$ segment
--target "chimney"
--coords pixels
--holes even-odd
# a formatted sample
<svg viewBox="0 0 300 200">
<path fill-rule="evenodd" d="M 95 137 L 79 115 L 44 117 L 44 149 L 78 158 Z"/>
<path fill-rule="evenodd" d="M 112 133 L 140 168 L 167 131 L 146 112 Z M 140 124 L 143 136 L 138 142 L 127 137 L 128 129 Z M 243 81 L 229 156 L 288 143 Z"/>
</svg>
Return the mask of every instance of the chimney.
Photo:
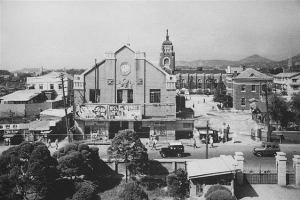
<svg viewBox="0 0 300 200">
<path fill-rule="evenodd" d="M 231 67 L 229 66 L 227 66 L 227 73 L 229 73 L 230 75 L 231 71 Z"/>
<path fill-rule="evenodd" d="M 242 67 L 243 69 L 244 72 L 246 68 L 245 66 Z"/>
</svg>

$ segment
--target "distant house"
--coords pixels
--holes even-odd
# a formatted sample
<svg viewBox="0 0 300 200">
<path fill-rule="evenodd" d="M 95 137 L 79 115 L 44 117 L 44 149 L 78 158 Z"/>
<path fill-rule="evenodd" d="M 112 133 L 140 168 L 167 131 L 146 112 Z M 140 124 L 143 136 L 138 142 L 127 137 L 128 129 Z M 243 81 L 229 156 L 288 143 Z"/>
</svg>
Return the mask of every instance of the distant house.
<svg viewBox="0 0 300 200">
<path fill-rule="evenodd" d="M 248 68 L 243 71 L 237 76 L 233 78 L 232 79 L 232 87 L 233 107 L 237 110 L 248 110 L 250 109 L 250 105 L 248 101 L 249 100 L 255 98 L 253 99 L 258 99 L 259 101 L 263 101 L 264 99 L 265 92 L 267 87 L 269 88 L 273 81 L 273 78 L 257 71 L 251 68 Z"/>
<path fill-rule="evenodd" d="M 190 182 L 190 198 L 195 198 L 204 196 L 205 194 L 212 185 L 222 185 L 230 190 L 234 195 L 234 182 L 236 171 L 236 163 L 231 155 L 226 156 L 222 155 L 218 157 L 207 159 L 201 159 L 187 162 L 187 170 L 188 178 Z"/>
<path fill-rule="evenodd" d="M 64 78 L 63 77 L 65 95 L 67 99 L 67 103 L 70 99 L 69 95 L 70 95 L 73 88 L 73 77 L 68 74 L 64 72 L 56 72 L 54 71 L 47 74 L 41 76 L 31 77 L 27 77 L 27 85 L 28 87 L 32 87 L 35 89 L 44 90 L 48 91 L 49 90 L 55 90 L 57 94 L 55 100 L 62 100 L 63 96 L 61 74 L 63 74 Z"/>
<path fill-rule="evenodd" d="M 290 100 L 293 93 L 296 93 L 300 91 L 300 72 L 295 72 L 291 73 L 281 73 L 274 76 L 275 92 L 278 93 L 282 94 L 287 100 Z"/>
</svg>

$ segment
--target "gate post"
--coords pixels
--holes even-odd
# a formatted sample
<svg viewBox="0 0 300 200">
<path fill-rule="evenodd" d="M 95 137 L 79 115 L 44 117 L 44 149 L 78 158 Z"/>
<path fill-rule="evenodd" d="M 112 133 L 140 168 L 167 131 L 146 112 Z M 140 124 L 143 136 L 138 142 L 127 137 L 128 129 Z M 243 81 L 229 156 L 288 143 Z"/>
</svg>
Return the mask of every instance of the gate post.
<svg viewBox="0 0 300 200">
<path fill-rule="evenodd" d="M 278 180 L 277 184 L 283 186 L 287 185 L 286 184 L 286 164 L 287 158 L 285 156 L 287 155 L 283 152 L 277 152 L 276 159 L 277 176 L 277 180 Z"/>
<path fill-rule="evenodd" d="M 295 168 L 295 181 L 296 185 L 300 186 L 300 155 L 294 155 L 293 162 L 293 168 Z"/>
<path fill-rule="evenodd" d="M 234 156 L 236 164 L 236 176 L 237 184 L 239 185 L 243 185 L 243 176 L 244 178 L 243 170 L 243 166 L 244 160 L 243 153 L 241 152 L 235 152 L 235 156 Z"/>
</svg>

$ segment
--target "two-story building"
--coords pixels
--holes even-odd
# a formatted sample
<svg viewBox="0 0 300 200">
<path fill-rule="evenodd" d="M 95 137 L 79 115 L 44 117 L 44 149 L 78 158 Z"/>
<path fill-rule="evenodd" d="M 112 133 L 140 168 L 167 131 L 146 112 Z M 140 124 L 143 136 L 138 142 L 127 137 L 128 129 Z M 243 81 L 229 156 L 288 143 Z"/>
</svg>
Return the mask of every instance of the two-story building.
<svg viewBox="0 0 300 200">
<path fill-rule="evenodd" d="M 65 72 L 57 72 L 53 71 L 49 73 L 41 76 L 31 77 L 27 77 L 27 85 L 28 87 L 41 90 L 48 91 L 54 90 L 57 94 L 54 100 L 56 101 L 58 100 L 62 100 L 63 96 L 63 90 L 62 85 L 64 85 L 64 90 L 66 98 L 66 102 L 69 102 L 70 98 L 71 91 L 73 90 L 73 77 L 68 74 Z M 46 95 L 51 95 L 50 93 Z"/>
<path fill-rule="evenodd" d="M 177 134 L 184 134 L 189 131 L 192 132 L 193 128 L 193 119 L 176 119 L 176 76 L 166 72 L 173 68 L 168 65 L 168 70 L 166 66 L 167 61 L 164 61 L 164 68 L 156 66 L 147 60 L 145 52 L 135 52 L 129 45 L 125 45 L 115 52 L 106 53 L 106 58 L 96 64 L 82 74 L 75 76 L 74 80 L 75 124 L 77 128 L 75 135 L 80 136 L 73 139 L 87 139 L 95 137 L 102 139 L 111 139 L 119 130 L 132 129 L 138 133 L 142 137 L 159 136 L 159 140 L 173 140 L 182 137 Z M 164 44 L 170 49 L 170 43 Z M 164 50 L 168 48 L 161 48 Z"/>
<path fill-rule="evenodd" d="M 249 100 L 251 99 L 255 99 L 258 101 L 263 101 L 264 99 L 265 92 L 265 88 L 272 84 L 273 82 L 273 78 L 266 75 L 255 70 L 251 68 L 248 68 L 243 71 L 237 76 L 233 78 L 232 79 L 233 88 L 232 92 L 233 96 L 233 107 L 238 110 L 248 110 L 250 109 L 250 105 Z"/>
<path fill-rule="evenodd" d="M 278 93 L 282 94 L 285 99 L 289 101 L 290 100 L 293 93 L 296 93 L 300 91 L 300 72 L 292 72 L 288 73 L 281 73 L 274 76 L 274 80 L 273 81 L 275 85 L 275 92 Z"/>
</svg>

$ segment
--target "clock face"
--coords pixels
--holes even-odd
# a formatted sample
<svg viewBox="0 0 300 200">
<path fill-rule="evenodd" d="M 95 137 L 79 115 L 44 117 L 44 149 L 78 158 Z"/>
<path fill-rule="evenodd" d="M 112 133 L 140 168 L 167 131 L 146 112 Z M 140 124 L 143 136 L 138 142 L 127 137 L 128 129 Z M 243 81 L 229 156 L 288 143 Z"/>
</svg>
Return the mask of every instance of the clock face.
<svg viewBox="0 0 300 200">
<path fill-rule="evenodd" d="M 125 76 L 129 75 L 131 71 L 131 69 L 130 65 L 126 63 L 122 63 L 120 67 L 120 73 Z"/>
</svg>

